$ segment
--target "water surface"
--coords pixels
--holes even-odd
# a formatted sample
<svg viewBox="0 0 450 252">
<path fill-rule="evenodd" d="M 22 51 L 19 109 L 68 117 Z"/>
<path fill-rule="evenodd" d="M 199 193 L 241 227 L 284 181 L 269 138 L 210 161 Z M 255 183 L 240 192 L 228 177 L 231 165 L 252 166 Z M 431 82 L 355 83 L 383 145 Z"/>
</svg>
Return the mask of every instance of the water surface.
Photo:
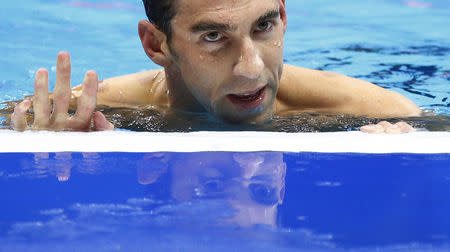
<svg viewBox="0 0 450 252">
<path fill-rule="evenodd" d="M 440 251 L 448 251 L 450 232 L 449 200 L 450 184 L 449 155 L 399 154 L 340 154 L 263 152 L 243 153 L 221 152 L 201 152 L 197 153 L 28 153 L 0 154 L 0 204 L 0 251 L 58 251 L 62 250 L 85 251 L 141 251 L 146 248 L 162 251 L 243 251 L 328 251 L 332 249 L 339 251 Z"/>
<path fill-rule="evenodd" d="M 450 69 L 449 57 L 450 51 L 450 18 L 450 8 L 446 0 L 371 0 L 359 1 L 343 0 L 338 3 L 328 0 L 312 1 L 287 1 L 289 23 L 285 47 L 285 60 L 287 64 L 331 71 L 363 79 L 407 96 L 425 110 L 434 110 L 436 117 L 418 118 L 413 124 L 425 124 L 424 128 L 439 130 L 448 130 L 450 109 L 449 93 Z M 0 101 L 18 100 L 32 93 L 35 72 L 42 66 L 50 69 L 51 89 L 54 84 L 55 60 L 57 53 L 64 49 L 72 54 L 72 68 L 73 84 L 81 83 L 86 70 L 97 69 L 101 79 L 151 69 L 159 68 L 148 59 L 141 47 L 137 32 L 137 22 L 146 16 L 140 1 L 130 0 L 107 2 L 98 0 L 82 1 L 56 0 L 20 1 L 10 1 L 3 3 L 0 13 L 0 55 Z M 301 130 L 311 131 L 348 130 L 361 126 L 360 120 L 351 121 L 345 120 L 336 127 L 334 117 L 323 128 L 312 125 L 298 126 L 299 116 L 276 118 L 272 130 L 279 130 L 295 132 Z M 127 125 L 125 118 L 115 111 L 118 126 L 135 130 L 165 129 L 174 131 L 186 128 L 182 123 L 172 128 L 159 126 L 167 123 L 146 118 L 137 119 Z M 195 115 L 189 119 L 195 121 L 207 115 Z M 203 128 L 217 128 L 215 122 Z M 160 114 L 150 110 L 141 114 Z M 171 122 L 177 119 L 165 115 Z M 125 111 L 127 116 L 134 111 Z M 205 123 L 201 120 L 192 124 Z M 155 124 L 144 125 L 149 121 Z M 289 129 L 288 124 L 294 125 Z"/>
</svg>

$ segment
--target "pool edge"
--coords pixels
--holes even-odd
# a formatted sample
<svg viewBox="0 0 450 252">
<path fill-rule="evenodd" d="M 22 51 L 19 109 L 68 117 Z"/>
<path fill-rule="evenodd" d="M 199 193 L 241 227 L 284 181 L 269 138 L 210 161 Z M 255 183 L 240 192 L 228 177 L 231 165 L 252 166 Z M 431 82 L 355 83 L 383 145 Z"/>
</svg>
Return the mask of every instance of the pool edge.
<svg viewBox="0 0 450 252">
<path fill-rule="evenodd" d="M 8 130 L 0 130 L 0 153 L 58 152 L 187 152 L 220 151 L 246 152 L 261 151 L 304 152 L 339 153 L 419 153 L 442 154 L 450 153 L 450 132 L 416 132 L 396 135 L 384 134 L 369 134 L 355 131 L 349 132 L 315 133 L 250 132 L 203 132 L 181 133 L 165 133 L 116 131 L 112 132 L 42 132 L 29 131 L 23 132 L 16 132 Z"/>
</svg>

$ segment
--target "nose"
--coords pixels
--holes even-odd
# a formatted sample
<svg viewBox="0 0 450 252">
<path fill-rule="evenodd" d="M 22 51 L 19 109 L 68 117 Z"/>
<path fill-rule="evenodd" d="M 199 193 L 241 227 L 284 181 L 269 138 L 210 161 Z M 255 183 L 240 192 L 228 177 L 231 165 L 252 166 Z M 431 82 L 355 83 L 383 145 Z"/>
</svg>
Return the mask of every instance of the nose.
<svg viewBox="0 0 450 252">
<path fill-rule="evenodd" d="M 241 45 L 239 58 L 233 69 L 234 75 L 244 77 L 250 79 L 256 79 L 260 77 L 263 71 L 264 67 L 264 63 L 259 54 L 259 52 L 254 43 L 251 39 L 245 39 Z"/>
</svg>

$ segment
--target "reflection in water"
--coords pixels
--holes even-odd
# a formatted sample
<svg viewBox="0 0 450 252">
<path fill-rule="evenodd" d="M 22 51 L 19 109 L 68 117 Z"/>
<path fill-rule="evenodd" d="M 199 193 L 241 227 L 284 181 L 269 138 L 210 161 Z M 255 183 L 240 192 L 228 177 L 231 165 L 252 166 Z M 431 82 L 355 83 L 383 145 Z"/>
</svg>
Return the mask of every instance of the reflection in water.
<svg viewBox="0 0 450 252">
<path fill-rule="evenodd" d="M 55 163 L 54 170 L 59 181 L 64 182 L 64 181 L 68 181 L 71 173 L 72 165 L 69 163 L 72 161 L 72 157 L 70 153 L 55 153 L 54 160 L 56 161 Z"/>
<path fill-rule="evenodd" d="M 30 178 L 37 178 L 56 177 L 58 181 L 63 182 L 68 181 L 71 175 L 71 170 L 75 165 L 78 172 L 86 174 L 97 174 L 103 172 L 103 169 L 101 165 L 103 160 L 99 153 L 77 153 L 75 154 L 67 152 L 59 152 L 55 153 L 36 153 L 30 154 L 34 157 L 32 163 L 27 160 L 22 160 L 19 166 L 22 170 L 20 173 Z M 77 155 L 74 159 L 73 155 Z"/>
<path fill-rule="evenodd" d="M 284 182 L 286 167 L 281 153 L 196 153 L 183 156 L 179 156 L 175 159 L 171 159 L 169 166 L 171 177 L 171 183 L 170 192 L 173 198 L 179 201 L 188 201 L 196 199 L 226 200 L 234 211 L 234 215 L 230 220 L 242 226 L 249 226 L 255 224 L 266 224 L 276 226 L 277 206 L 281 203 L 284 192 Z"/>
<path fill-rule="evenodd" d="M 127 241 L 138 239 L 154 246 L 161 240 L 172 241 L 176 237 L 193 240 L 201 239 L 202 244 L 229 245 L 224 238 L 234 242 L 240 250 L 244 244 L 273 251 L 285 246 L 292 248 L 331 248 L 335 246 L 366 247 L 402 244 L 408 249 L 412 240 L 424 243 L 441 244 L 447 242 L 450 232 L 449 203 L 447 199 L 449 188 L 449 155 L 377 155 L 262 152 L 254 153 L 235 153 L 205 152 L 201 153 L 64 153 L 0 154 L 0 188 L 8 188 L 0 194 L 0 202 L 8 207 L 0 207 L 0 251 L 8 244 L 14 245 L 52 240 L 61 245 L 68 241 L 79 242 L 86 238 L 105 241 L 104 247 L 116 242 L 126 251 L 139 251 Z M 23 249 L 6 251 L 28 251 Z M 160 251 L 167 251 L 162 245 Z"/>
<path fill-rule="evenodd" d="M 285 186 L 286 165 L 283 161 L 283 153 L 206 153 L 175 154 L 167 153 L 154 153 L 144 154 L 129 167 L 137 170 L 137 180 L 140 185 L 153 186 L 147 191 L 154 194 L 153 188 L 164 189 L 170 197 L 177 202 L 205 201 L 220 202 L 222 207 L 226 206 L 233 214 L 225 219 L 217 219 L 218 223 L 232 223 L 242 226 L 251 226 L 255 224 L 264 224 L 276 227 L 277 213 L 277 208 L 283 201 Z M 73 154 L 83 158 L 77 157 L 74 161 L 71 153 L 56 153 L 52 155 L 45 153 L 35 153 L 33 157 L 34 163 L 24 163 L 23 169 L 29 171 L 33 178 L 49 176 L 55 177 L 61 182 L 68 181 L 75 166 L 78 173 L 85 174 L 97 174 L 102 172 L 100 167 L 107 167 L 112 160 L 105 160 L 97 153 L 85 153 Z"/>
</svg>

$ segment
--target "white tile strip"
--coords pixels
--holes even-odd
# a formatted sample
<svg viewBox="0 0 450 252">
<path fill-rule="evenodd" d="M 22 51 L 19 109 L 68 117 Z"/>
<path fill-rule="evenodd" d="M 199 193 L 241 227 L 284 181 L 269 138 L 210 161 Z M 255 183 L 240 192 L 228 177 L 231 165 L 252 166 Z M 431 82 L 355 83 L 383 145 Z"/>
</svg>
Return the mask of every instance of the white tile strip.
<svg viewBox="0 0 450 252">
<path fill-rule="evenodd" d="M 381 134 L 368 134 L 360 132 L 310 133 L 247 132 L 210 132 L 176 133 L 127 132 L 125 131 L 80 133 L 80 132 L 17 132 L 6 130 L 0 130 L 0 153 L 33 152 L 188 152 L 211 151 L 228 151 L 241 152 L 264 151 L 303 152 L 346 153 L 450 153 L 450 132 L 417 132 L 397 135 Z"/>
</svg>

